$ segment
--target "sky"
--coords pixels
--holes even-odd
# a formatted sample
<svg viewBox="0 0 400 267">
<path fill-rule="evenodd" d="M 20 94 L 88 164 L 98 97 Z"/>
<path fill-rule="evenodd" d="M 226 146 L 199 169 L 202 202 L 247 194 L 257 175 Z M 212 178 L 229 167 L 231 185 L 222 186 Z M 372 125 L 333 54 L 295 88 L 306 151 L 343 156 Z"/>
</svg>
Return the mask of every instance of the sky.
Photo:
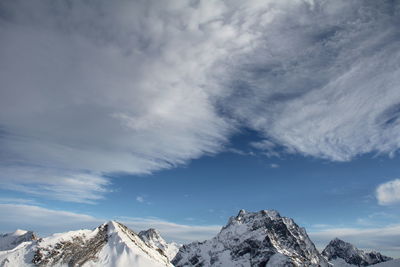
<svg viewBox="0 0 400 267">
<path fill-rule="evenodd" d="M 400 2 L 395 0 L 296 0 L 202 1 L 198 0 L 142 1 L 85 1 L 51 0 L 35 1 L 5 0 L 0 2 L 0 198 L 0 232 L 10 232 L 17 228 L 32 229 L 43 235 L 75 229 L 94 227 L 108 220 L 118 220 L 139 231 L 154 226 L 168 239 L 183 243 L 212 237 L 233 216 L 241 209 L 252 211 L 274 209 L 305 227 L 318 248 L 323 248 L 333 237 L 339 237 L 361 248 L 378 250 L 400 258 L 400 27 Z"/>
</svg>

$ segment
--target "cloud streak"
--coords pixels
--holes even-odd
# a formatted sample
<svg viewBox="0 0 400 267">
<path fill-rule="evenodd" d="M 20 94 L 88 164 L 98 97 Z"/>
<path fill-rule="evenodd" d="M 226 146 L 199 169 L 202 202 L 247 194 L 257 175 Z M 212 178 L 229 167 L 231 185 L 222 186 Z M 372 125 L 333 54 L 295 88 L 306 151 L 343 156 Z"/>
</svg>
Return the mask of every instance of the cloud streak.
<svg viewBox="0 0 400 267">
<path fill-rule="evenodd" d="M 106 174 L 115 173 L 148 174 L 163 169 L 173 168 L 205 155 L 219 153 L 236 130 L 246 126 L 258 132 L 265 139 L 252 145 L 273 157 L 282 153 L 295 153 L 344 162 L 364 153 L 395 154 L 400 145 L 399 79 L 400 73 L 399 3 L 386 0 L 378 4 L 372 1 L 283 0 L 279 1 L 230 1 L 172 1 L 168 3 L 157 1 L 142 1 L 110 3 L 106 1 L 69 2 L 65 1 L 44 1 L 37 3 L 22 1 L 3 1 L 0 6 L 0 77 L 2 84 L 0 99 L 0 152 L 1 187 L 68 201 L 93 203 L 109 191 L 110 183 Z M 81 182 L 87 183 L 86 189 L 82 190 Z"/>
<path fill-rule="evenodd" d="M 108 220 L 99 218 L 85 214 L 66 211 L 49 209 L 34 205 L 9 203 L 0 203 L 0 213 L 8 216 L 1 216 L 0 221 L 1 228 L 0 231 L 5 232 L 13 232 L 16 228 L 32 230 L 42 235 L 47 235 L 55 233 L 81 229 L 93 229 Z M 178 224 L 157 218 L 123 217 L 118 217 L 113 219 L 125 224 L 132 229 L 137 232 L 151 228 L 155 228 L 159 230 L 164 238 L 170 241 L 175 241 L 181 243 L 191 242 L 197 240 L 201 241 L 209 238 L 215 235 L 221 228 L 219 225 L 206 225 L 202 226 Z"/>
</svg>

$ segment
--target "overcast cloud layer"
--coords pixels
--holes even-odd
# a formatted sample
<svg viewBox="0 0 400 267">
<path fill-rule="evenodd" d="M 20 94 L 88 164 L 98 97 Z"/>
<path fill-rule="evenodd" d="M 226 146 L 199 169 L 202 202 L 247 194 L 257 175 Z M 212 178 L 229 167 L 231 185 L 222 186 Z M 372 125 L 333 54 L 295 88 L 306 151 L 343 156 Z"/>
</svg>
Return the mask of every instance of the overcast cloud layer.
<svg viewBox="0 0 400 267">
<path fill-rule="evenodd" d="M 396 1 L 318 0 L 246 1 L 112 1 L 37 1 L 9 1 L 0 2 L 0 78 L 2 82 L 0 94 L 0 187 L 38 194 L 69 201 L 94 202 L 109 190 L 109 181 L 103 176 L 108 173 L 121 172 L 141 174 L 185 164 L 189 160 L 221 151 L 231 135 L 243 127 L 249 127 L 259 132 L 266 140 L 253 145 L 272 154 L 278 145 L 287 152 L 340 161 L 349 160 L 364 153 L 395 154 L 400 145 L 400 31 L 400 3 Z"/>
</svg>

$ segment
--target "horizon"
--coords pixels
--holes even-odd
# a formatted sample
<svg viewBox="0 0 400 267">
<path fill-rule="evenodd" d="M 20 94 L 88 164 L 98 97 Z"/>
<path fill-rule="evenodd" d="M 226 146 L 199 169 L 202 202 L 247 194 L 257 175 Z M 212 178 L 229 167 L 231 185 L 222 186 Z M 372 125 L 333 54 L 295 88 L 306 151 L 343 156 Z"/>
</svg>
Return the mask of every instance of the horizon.
<svg viewBox="0 0 400 267">
<path fill-rule="evenodd" d="M 400 258 L 400 26 L 400 1 L 329 0 L 205 1 L 90 1 L 81 2 L 4 0 L 0 5 L 0 201 L 0 233 L 11 232 L 17 228 L 36 231 L 45 235 L 77 229 L 93 228 L 105 221 L 118 220 L 136 231 L 155 227 L 169 241 L 184 243 L 212 238 L 226 222 L 240 210 L 256 211 L 273 209 L 304 227 L 319 250 L 336 237 L 365 250 L 375 250 L 392 257 Z"/>
</svg>

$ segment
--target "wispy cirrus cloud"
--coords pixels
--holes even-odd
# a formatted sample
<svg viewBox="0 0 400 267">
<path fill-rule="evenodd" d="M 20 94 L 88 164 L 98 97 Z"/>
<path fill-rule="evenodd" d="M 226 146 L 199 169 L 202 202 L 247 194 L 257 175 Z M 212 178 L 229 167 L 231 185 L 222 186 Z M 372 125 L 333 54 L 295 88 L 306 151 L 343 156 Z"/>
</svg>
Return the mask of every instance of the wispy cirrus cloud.
<svg viewBox="0 0 400 267">
<path fill-rule="evenodd" d="M 264 9 L 247 9 L 246 26 L 257 37 L 253 39 L 251 48 L 233 55 L 226 64 L 230 71 L 223 81 L 235 90 L 224 102 L 232 117 L 241 119 L 242 123 L 264 135 L 265 141 L 255 143 L 254 146 L 276 156 L 276 145 L 284 153 L 297 153 L 331 160 L 346 161 L 364 153 L 391 154 L 396 153 L 400 145 L 400 120 L 399 105 L 400 93 L 398 89 L 400 70 L 398 63 L 400 56 L 398 28 L 400 5 L 391 1 L 384 1 L 379 4 L 369 1 L 293 1 L 289 4 L 285 1 L 273 5 L 265 5 Z"/>
<path fill-rule="evenodd" d="M 235 130 L 244 126 L 257 131 L 265 139 L 253 145 L 273 156 L 283 153 L 297 153 L 332 160 L 346 161 L 364 153 L 395 154 L 400 145 L 399 78 L 399 3 L 391 1 L 327 1 L 286 0 L 282 1 L 228 1 L 172 1 L 168 3 L 157 1 L 116 2 L 112 4 L 106 1 L 69 2 L 65 1 L 53 2 L 3 1 L 0 6 L 0 77 L 2 81 L 0 115 L 1 169 L 13 173 L 13 178 L 1 176 L 0 187 L 26 192 L 31 187 L 44 196 L 71 201 L 94 202 L 108 192 L 111 183 L 106 175 L 112 173 L 148 174 L 158 170 L 176 167 L 205 154 L 215 154 L 222 150 Z M 86 197 L 72 198 L 82 192 L 80 182 L 87 182 Z M 36 168 L 35 177 L 26 174 Z"/>
</svg>

